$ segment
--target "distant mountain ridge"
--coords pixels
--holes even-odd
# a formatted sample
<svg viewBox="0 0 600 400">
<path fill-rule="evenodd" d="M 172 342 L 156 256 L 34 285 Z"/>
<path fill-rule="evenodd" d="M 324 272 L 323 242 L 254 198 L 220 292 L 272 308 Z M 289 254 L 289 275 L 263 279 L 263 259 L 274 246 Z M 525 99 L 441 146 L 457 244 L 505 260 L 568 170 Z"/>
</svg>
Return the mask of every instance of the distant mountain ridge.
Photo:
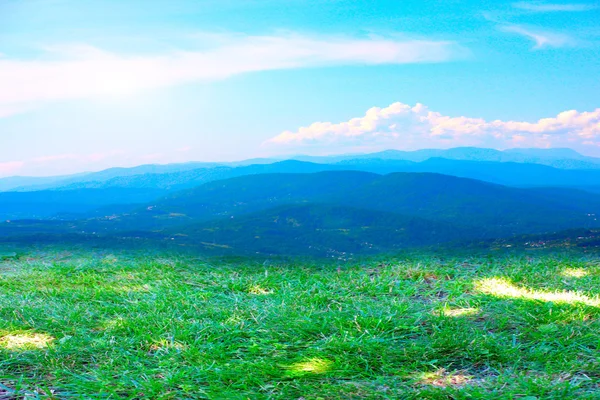
<svg viewBox="0 0 600 400">
<path fill-rule="evenodd" d="M 539 164 L 566 169 L 600 169 L 600 158 L 584 156 L 574 150 L 566 148 L 546 149 L 531 148 L 499 150 L 473 147 L 458 147 L 449 149 L 425 149 L 412 151 L 390 150 L 367 154 L 356 154 L 333 156 L 297 156 L 292 158 L 302 161 L 317 162 L 337 162 L 355 159 L 374 158 L 389 160 L 401 160 L 419 162 L 432 158 L 443 158 L 452 160 L 475 161 L 511 162 Z"/>
<path fill-rule="evenodd" d="M 174 236 L 177 243 L 185 245 L 201 243 L 205 246 L 211 246 L 230 251 L 242 250 L 259 253 L 290 255 L 315 254 L 334 257 L 348 253 L 374 253 L 468 239 L 473 237 L 468 229 L 457 227 L 447 223 L 431 221 L 425 219 L 385 212 L 353 208 L 344 206 L 317 204 L 299 204 L 277 207 L 259 212 L 252 213 L 239 217 L 191 224 L 180 228 L 167 229 L 164 234 Z"/>
<path fill-rule="evenodd" d="M 309 174 L 321 172 L 346 171 L 364 172 L 382 175 L 393 173 L 434 173 L 516 187 L 529 188 L 553 187 L 560 188 L 574 188 L 596 193 L 600 192 L 600 170 L 567 170 L 536 164 L 505 162 L 450 160 L 442 158 L 431 158 L 421 162 L 363 158 L 324 164 L 290 160 L 272 163 L 232 167 L 228 166 L 217 166 L 163 173 L 130 174 L 123 176 L 111 177 L 116 171 L 109 171 L 100 175 L 106 180 L 74 182 L 60 188 L 32 191 L 16 191 L 0 192 L 0 219 L 69 217 L 75 218 L 123 211 L 132 209 L 131 205 L 153 200 L 163 196 L 200 186 L 212 182 L 264 174 Z"/>
<path fill-rule="evenodd" d="M 551 231 L 577 227 L 593 227 L 600 224 L 594 217 L 600 214 L 600 195 L 571 189 L 536 189 L 514 188 L 468 179 L 429 173 L 396 173 L 384 175 L 355 171 L 328 171 L 309 174 L 265 174 L 246 176 L 211 182 L 195 188 L 173 193 L 135 211 L 92 225 L 94 230 L 121 230 L 136 229 L 157 230 L 199 222 L 230 218 L 235 219 L 253 213 L 260 213 L 277 207 L 313 204 L 332 205 L 409 216 L 469 228 L 475 236 L 487 237 Z"/>
<path fill-rule="evenodd" d="M 120 210 L 120 205 L 143 204 L 165 195 L 166 191 L 158 189 L 118 188 L 103 188 L 101 189 L 84 189 L 57 191 L 13 192 L 0 192 L 0 220 L 23 219 L 48 219 L 60 214 L 74 214 L 85 213 L 112 205 L 112 209 Z"/>
<path fill-rule="evenodd" d="M 0 225 L 0 241 L 103 241 L 101 245 L 115 241 L 174 246 L 232 253 L 273 254 L 312 254 L 333 256 L 337 254 L 382 252 L 454 242 L 488 240 L 526 234 L 545 234 L 571 229 L 600 229 L 600 194 L 566 188 L 517 188 L 472 179 L 434 173 L 400 172 L 383 175 L 365 171 L 337 170 L 319 171 L 319 168 L 338 168 L 334 165 L 288 161 L 282 163 L 247 167 L 256 173 L 213 181 L 183 190 L 112 188 L 0 193 L 0 212 L 6 204 L 37 207 L 49 213 L 59 208 L 63 216 L 52 220 L 22 221 L 18 218 Z M 299 172 L 263 173 L 278 165 Z"/>
<path fill-rule="evenodd" d="M 376 153 L 327 156 L 299 156 L 287 158 L 292 160 L 323 164 L 345 164 L 364 165 L 365 160 L 382 160 L 388 162 L 420 163 L 432 159 L 443 159 L 459 161 L 468 161 L 531 164 L 538 164 L 565 170 L 600 170 L 600 158 L 584 156 L 571 149 L 511 149 L 502 151 L 491 149 L 471 147 L 460 147 L 446 150 L 434 149 L 427 149 L 412 151 L 388 150 Z M 0 178 L 0 191 L 29 191 L 55 189 L 95 188 L 121 186 L 126 187 L 149 187 L 148 184 L 140 186 L 141 177 L 147 175 L 170 175 L 173 182 L 168 185 L 181 188 L 186 174 L 195 175 L 189 171 L 208 170 L 218 168 L 223 169 L 234 169 L 254 165 L 268 165 L 286 160 L 281 158 L 249 159 L 237 162 L 212 163 L 196 162 L 160 165 L 145 165 L 129 168 L 111 168 L 103 171 L 55 177 L 20 177 Z M 201 180 L 195 181 L 193 176 L 190 181 L 199 184 L 206 182 Z M 165 183 L 161 181 L 162 186 L 156 185 L 155 188 L 165 188 Z M 234 175 L 219 177 L 225 179 Z"/>
</svg>

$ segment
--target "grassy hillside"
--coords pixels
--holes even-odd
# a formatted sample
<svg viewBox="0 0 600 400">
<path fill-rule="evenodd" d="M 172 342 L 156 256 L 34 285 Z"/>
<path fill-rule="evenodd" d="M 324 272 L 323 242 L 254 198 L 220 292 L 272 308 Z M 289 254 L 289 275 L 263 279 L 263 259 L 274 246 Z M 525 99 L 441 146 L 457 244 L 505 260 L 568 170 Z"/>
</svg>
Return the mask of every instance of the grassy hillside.
<svg viewBox="0 0 600 400">
<path fill-rule="evenodd" d="M 473 258 L 421 255 L 337 265 L 241 261 L 227 263 L 159 254 L 151 255 L 58 252 L 53 254 L 29 253 L 5 257 L 0 264 L 0 397 L 15 398 L 292 399 L 464 399 L 598 399 L 600 368 L 598 356 L 600 304 L 600 268 L 594 258 L 582 254 L 509 256 L 499 254 Z"/>
</svg>

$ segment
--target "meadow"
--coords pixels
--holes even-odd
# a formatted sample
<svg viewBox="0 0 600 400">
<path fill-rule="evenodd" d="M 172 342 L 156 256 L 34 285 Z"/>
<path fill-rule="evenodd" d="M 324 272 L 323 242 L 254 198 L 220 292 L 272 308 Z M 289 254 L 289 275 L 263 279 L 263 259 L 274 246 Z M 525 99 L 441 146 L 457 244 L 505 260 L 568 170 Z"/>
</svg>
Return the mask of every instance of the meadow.
<svg viewBox="0 0 600 400">
<path fill-rule="evenodd" d="M 341 262 L 323 262 L 312 260 L 205 259 L 188 255 L 80 250 L 26 251 L 7 255 L 0 262 L 0 399 L 340 399 L 600 399 L 600 260 L 594 255 L 577 252 L 493 252 L 471 256 L 416 253 Z"/>
</svg>

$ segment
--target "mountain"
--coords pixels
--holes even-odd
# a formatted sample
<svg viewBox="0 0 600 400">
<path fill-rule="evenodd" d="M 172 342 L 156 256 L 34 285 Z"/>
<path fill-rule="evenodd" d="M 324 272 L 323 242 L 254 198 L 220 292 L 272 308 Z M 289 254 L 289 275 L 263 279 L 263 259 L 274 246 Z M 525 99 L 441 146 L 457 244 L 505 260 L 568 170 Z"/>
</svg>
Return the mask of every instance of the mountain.
<svg viewBox="0 0 600 400">
<path fill-rule="evenodd" d="M 76 182 L 69 183 L 62 181 L 54 186 L 53 190 L 103 189 L 112 188 L 135 188 L 160 189 L 174 191 L 195 187 L 211 181 L 220 180 L 240 176 L 268 173 L 309 173 L 321 171 L 345 169 L 343 166 L 327 165 L 288 160 L 269 164 L 256 164 L 244 166 L 233 167 L 217 165 L 210 167 L 188 169 L 174 172 L 134 174 L 130 171 L 125 175 L 108 178 L 109 174 L 102 174 L 102 179 L 94 180 L 97 175 L 94 174 Z M 27 189 L 35 189 L 31 187 Z"/>
<path fill-rule="evenodd" d="M 297 156 L 292 158 L 302 161 L 322 163 L 334 163 L 343 161 L 365 159 L 400 160 L 416 162 L 421 162 L 433 158 L 443 158 L 452 160 L 475 161 L 510 162 L 538 164 L 567 169 L 600 169 L 600 158 L 588 157 L 582 155 L 571 149 L 510 149 L 502 151 L 493 149 L 470 147 L 459 147 L 448 149 L 425 149 L 413 151 L 389 150 L 367 154 L 353 154 L 333 156 Z"/>
<path fill-rule="evenodd" d="M 116 210 L 120 212 L 124 209 L 115 205 L 126 205 L 146 203 L 164 195 L 166 191 L 153 189 L 110 188 L 112 189 L 87 189 L 56 191 L 14 192 L 6 192 L 0 193 L 0 219 L 4 220 L 11 219 L 49 218 L 61 213 L 69 214 L 86 213 L 98 208 L 111 205 Z"/>
<path fill-rule="evenodd" d="M 25 177 L 19 176 L 0 178 L 0 192 L 14 190 L 23 187 L 34 187 L 38 186 L 41 187 L 46 186 L 50 187 L 61 184 L 61 182 L 67 179 L 72 179 L 85 176 L 87 173 L 80 174 L 61 176 L 39 177 Z"/>
<path fill-rule="evenodd" d="M 44 205 L 44 213 L 82 210 L 89 213 L 80 219 L 71 213 L 71 220 L 55 221 L 13 221 L 0 225 L 0 235 L 7 241 L 20 236 L 22 240 L 45 241 L 49 240 L 90 241 L 98 240 L 131 242 L 148 241 L 149 245 L 170 245 L 230 252 L 309 254 L 336 256 L 345 253 L 361 253 L 391 251 L 403 248 L 469 240 L 484 240 L 525 234 L 550 233 L 573 228 L 588 229 L 600 228 L 600 195 L 567 188 L 516 188 L 470 179 L 431 173 L 395 173 L 384 175 L 361 171 L 325 171 L 312 173 L 284 173 L 256 174 L 209 182 L 198 187 L 169 193 L 151 190 L 125 194 L 123 188 L 21 193 L 3 193 L 0 204 L 11 204 L 25 196 L 38 196 L 23 204 Z M 307 167 L 302 163 L 286 163 L 289 168 Z M 142 202 L 146 196 L 153 198 L 150 202 L 131 203 L 133 198 Z M 125 197 L 130 204 L 120 204 Z"/>
<path fill-rule="evenodd" d="M 16 190 L 26 191 L 57 189 L 101 188 L 114 187 L 145 187 L 179 189 L 204 183 L 214 178 L 204 179 L 202 175 L 214 175 L 217 180 L 251 173 L 238 168 L 253 167 L 260 165 L 280 164 L 275 159 L 261 158 L 236 162 L 214 163 L 195 162 L 161 165 L 145 165 L 129 168 L 111 168 L 103 171 L 65 176 L 38 178 L 34 177 L 20 177 L 0 178 L 0 191 Z M 491 149 L 468 147 L 445 149 L 427 149 L 412 151 L 388 150 L 376 153 L 327 156 L 297 156 L 291 158 L 297 161 L 334 165 L 340 164 L 359 169 L 374 162 L 395 162 L 395 170 L 390 172 L 416 172 L 420 169 L 411 170 L 409 165 L 433 159 L 444 159 L 458 161 L 469 161 L 547 165 L 558 169 L 579 170 L 600 170 L 600 159 L 584 156 L 570 149 L 511 149 L 502 151 Z M 421 169 L 420 172 L 431 172 L 450 173 L 449 171 Z M 274 170 L 266 170 L 258 173 L 279 172 Z M 497 182 L 510 184 L 509 181 L 493 180 Z M 460 176 L 477 178 L 466 173 Z M 321 170 L 341 169 L 333 167 L 326 168 Z M 212 173 L 206 172 L 213 169 L 217 169 Z M 379 173 L 383 171 L 368 169 Z"/>
<path fill-rule="evenodd" d="M 112 227 L 153 229 L 221 218 L 235 218 L 252 213 L 286 205 L 323 204 L 342 206 L 410 216 L 468 227 L 482 237 L 540 232 L 578 227 L 596 226 L 593 214 L 600 214 L 600 196 L 578 190 L 555 188 L 514 188 L 468 179 L 430 173 L 395 173 L 383 176 L 371 173 L 354 171 L 331 171 L 309 174 L 266 174 L 240 177 L 208 183 L 196 188 L 171 194 L 129 215 L 118 216 Z"/>
<path fill-rule="evenodd" d="M 16 190 L 21 191 L 33 191 L 55 189 L 103 188 L 112 187 L 151 187 L 160 188 L 160 185 L 144 184 L 144 181 L 149 182 L 162 175 L 166 181 L 175 179 L 176 183 L 185 182 L 186 177 L 196 175 L 191 171 L 206 171 L 214 169 L 221 170 L 227 170 L 238 167 L 267 164 L 277 162 L 277 160 L 256 158 L 237 162 L 223 163 L 197 162 L 178 163 L 159 165 L 161 164 L 150 164 L 127 168 L 123 167 L 117 167 L 95 172 L 53 177 L 18 177 L 0 178 L 0 191 Z"/>
<path fill-rule="evenodd" d="M 471 237 L 467 229 L 459 229 L 449 224 L 395 214 L 342 206 L 315 204 L 303 204 L 278 207 L 264 211 L 255 212 L 238 218 L 230 218 L 173 228 L 168 230 L 173 241 L 181 245 L 195 245 L 219 250 L 224 253 L 239 252 L 248 252 L 264 254 L 303 255 L 314 255 L 336 257 L 359 253 L 373 253 L 398 250 L 418 246 L 431 245 Z"/>
<path fill-rule="evenodd" d="M 280 206 L 307 203 L 328 193 L 349 192 L 358 185 L 379 178 L 377 174 L 353 171 L 339 172 L 257 174 L 210 182 L 198 187 L 172 193 L 132 212 L 119 215 L 112 215 L 83 222 L 87 231 L 146 230 L 158 230 L 168 227 L 237 216 Z"/>
<path fill-rule="evenodd" d="M 108 185 L 101 184 L 115 178 L 121 178 L 137 176 L 143 176 L 149 174 L 165 174 L 181 172 L 204 168 L 213 168 L 221 165 L 217 163 L 210 163 L 190 162 L 188 163 L 159 165 L 155 164 L 137 166 L 128 168 L 122 167 L 109 168 L 103 171 L 59 177 L 49 180 L 51 178 L 43 178 L 45 181 L 38 182 L 34 180 L 41 178 L 34 178 L 33 183 L 20 185 L 11 190 L 24 191 L 35 191 L 53 189 L 72 189 L 87 188 L 112 187 Z M 0 187 L 5 180 L 9 180 L 14 178 L 4 178 L 0 180 Z"/>
<path fill-rule="evenodd" d="M 219 166 L 164 173 L 151 173 L 115 177 L 105 180 L 90 180 L 87 176 L 85 181 L 59 186 L 58 190 L 71 190 L 89 188 L 133 188 L 162 189 L 172 191 L 195 187 L 211 181 L 220 180 L 241 176 L 269 173 L 309 173 L 325 171 L 345 170 L 362 171 L 384 174 L 396 172 L 430 172 L 476 179 L 511 186 L 533 187 L 546 186 L 563 186 L 587 188 L 595 192 L 600 180 L 600 170 L 565 170 L 538 164 L 507 162 L 475 161 L 453 160 L 441 158 L 431 158 L 421 162 L 387 159 L 360 158 L 341 161 L 334 164 L 313 163 L 291 160 L 273 163 L 234 167 Z"/>
<path fill-rule="evenodd" d="M 150 188 L 170 190 L 175 190 L 190 187 L 197 186 L 209 181 L 228 178 L 231 177 L 234 168 L 218 166 L 210 168 L 199 168 L 181 171 L 162 173 L 150 173 L 119 176 L 104 180 L 89 180 L 72 183 L 56 188 L 60 190 L 69 190 L 89 188 Z"/>
<path fill-rule="evenodd" d="M 564 170 L 542 165 L 521 163 L 452 160 L 440 158 L 432 158 L 422 162 L 400 160 L 366 159 L 341 161 L 335 164 L 320 164 L 292 160 L 273 163 L 234 167 L 219 166 L 166 173 L 131 175 L 116 177 L 103 181 L 89 181 L 70 184 L 53 191 L 15 192 L 11 193 L 22 193 L 21 197 L 12 197 L 8 193 L 0 193 L 0 206 L 3 199 L 18 198 L 25 201 L 13 200 L 4 213 L 0 210 L 0 218 L 43 218 L 54 217 L 58 212 L 62 218 L 77 218 L 119 214 L 131 211 L 133 207 L 123 207 L 127 204 L 135 204 L 153 200 L 159 196 L 201 186 L 206 183 L 240 177 L 267 174 L 309 174 L 318 172 L 349 171 L 359 171 L 382 175 L 396 172 L 423 173 L 435 173 L 479 180 L 503 185 L 521 187 L 572 187 L 594 192 L 598 191 L 600 179 L 600 170 Z M 79 198 L 92 195 L 98 197 L 94 201 L 86 200 L 78 207 Z M 58 203 L 63 204 L 51 206 L 46 203 L 54 203 L 57 196 L 64 197 Z M 264 187 L 265 193 L 272 189 L 268 187 L 273 178 L 269 178 Z M 90 204 L 95 204 L 103 209 L 94 210 L 90 208 Z M 67 216 L 64 203 L 72 205 Z M 147 197 L 135 198 L 139 193 L 146 193 Z M 70 197 L 74 200 L 66 202 L 63 200 Z M 69 192 L 61 195 L 53 192 Z M 26 199 L 37 199 L 34 203 Z M 130 199 L 126 196 L 135 196 Z M 122 188 L 122 193 L 117 195 Z"/>
<path fill-rule="evenodd" d="M 437 173 L 474 179 L 511 186 L 531 187 L 552 186 L 581 187 L 596 187 L 600 181 L 600 169 L 582 170 L 568 170 L 537 164 L 509 162 L 475 161 L 456 160 L 441 158 L 431 158 L 421 162 L 413 162 L 402 160 L 365 159 L 341 161 L 334 165 L 350 169 L 368 171 L 383 174 L 395 172 L 422 172 Z"/>
<path fill-rule="evenodd" d="M 57 217 L 75 219 L 98 216 L 126 213 L 133 209 L 131 205 L 145 203 L 172 192 L 201 185 L 204 183 L 238 176 L 259 174 L 267 172 L 306 173 L 341 168 L 333 166 L 305 163 L 294 161 L 286 161 L 273 164 L 261 165 L 262 164 L 233 168 L 220 166 L 168 173 L 156 174 L 131 175 L 113 178 L 106 181 L 89 181 L 72 184 L 52 190 L 0 192 L 0 219 L 47 218 Z"/>
<path fill-rule="evenodd" d="M 468 226 L 482 236 L 511 235 L 523 232 L 540 232 L 594 225 L 595 221 L 591 214 L 600 214 L 600 196 L 590 193 L 568 189 L 552 189 L 549 194 L 548 189 L 514 188 L 468 179 L 428 173 L 394 173 L 382 177 L 361 187 L 353 193 L 340 193 L 329 196 L 326 201 L 356 207 L 417 216 L 424 218 Z M 573 202 L 573 198 L 578 198 L 578 202 Z"/>
</svg>

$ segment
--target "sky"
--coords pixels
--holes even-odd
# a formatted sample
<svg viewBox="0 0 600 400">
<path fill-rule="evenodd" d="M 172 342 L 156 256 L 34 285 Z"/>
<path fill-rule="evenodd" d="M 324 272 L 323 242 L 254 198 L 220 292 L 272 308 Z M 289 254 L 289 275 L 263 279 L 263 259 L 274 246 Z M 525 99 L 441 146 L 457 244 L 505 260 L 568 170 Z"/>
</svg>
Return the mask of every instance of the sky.
<svg viewBox="0 0 600 400">
<path fill-rule="evenodd" d="M 429 0 L 0 0 L 0 177 L 18 175 L 45 176 L 97 170 L 117 166 L 194 161 L 230 161 L 250 158 L 304 154 L 320 155 L 397 149 L 444 148 L 474 146 L 502 149 L 518 147 L 570 147 L 586 155 L 600 156 L 600 2 Z"/>
</svg>

